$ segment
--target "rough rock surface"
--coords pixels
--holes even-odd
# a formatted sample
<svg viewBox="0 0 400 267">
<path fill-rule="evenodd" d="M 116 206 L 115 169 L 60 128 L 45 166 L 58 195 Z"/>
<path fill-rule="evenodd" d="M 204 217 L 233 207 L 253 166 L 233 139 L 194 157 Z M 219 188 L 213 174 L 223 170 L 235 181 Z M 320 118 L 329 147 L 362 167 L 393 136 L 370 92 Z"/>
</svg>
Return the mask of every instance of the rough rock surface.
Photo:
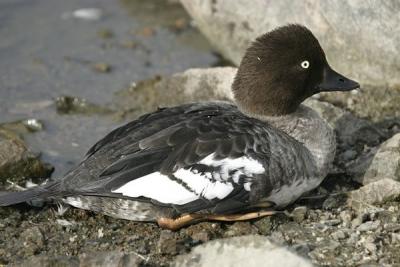
<svg viewBox="0 0 400 267">
<path fill-rule="evenodd" d="M 42 163 L 36 155 L 29 150 L 23 140 L 15 133 L 0 127 L 0 184 L 5 185 L 7 181 L 18 182 L 27 178 L 43 178 L 48 177 L 50 171 L 49 167 Z"/>
<path fill-rule="evenodd" d="M 246 48 L 254 38 L 276 27 L 289 23 L 299 23 L 308 26 L 315 34 L 327 52 L 328 59 L 334 67 L 365 84 L 400 84 L 400 78 L 397 74 L 400 69 L 400 35 L 395 33 L 400 23 L 398 13 L 400 9 L 400 3 L 395 0 L 380 2 L 371 0 L 363 1 L 358 0 L 334 1 L 320 1 L 316 0 L 304 1 L 291 1 L 255 0 L 250 2 L 245 0 L 234 1 L 226 0 L 180 0 L 200 29 L 217 49 L 228 59 L 238 65 Z"/>
<path fill-rule="evenodd" d="M 273 244 L 268 238 L 262 236 L 252 235 L 246 235 L 248 236 L 235 237 L 223 239 L 218 239 L 196 247 L 187 255 L 179 256 L 173 265 L 177 267 L 184 266 L 219 266 L 223 267 L 234 266 L 249 266 L 247 267 L 266 266 L 307 267 L 312 265 L 310 262 L 298 256 L 284 247 Z"/>
<path fill-rule="evenodd" d="M 117 93 L 113 101 L 116 110 L 122 110 L 118 115 L 119 117 L 126 118 L 136 117 L 141 114 L 155 110 L 157 107 L 170 106 L 188 102 L 214 100 L 231 100 L 233 97 L 230 88 L 237 69 L 232 67 L 218 67 L 199 69 L 194 68 L 166 77 L 157 77 L 134 84 L 130 87 Z"/>
<path fill-rule="evenodd" d="M 388 178 L 383 178 L 378 181 L 370 183 L 364 186 L 359 189 L 350 192 L 348 201 L 349 205 L 355 209 L 359 210 L 371 204 L 380 204 L 386 201 L 400 200 L 400 182 L 398 182 Z"/>
<path fill-rule="evenodd" d="M 379 148 L 374 156 L 370 165 L 367 169 L 361 181 L 364 184 L 368 184 L 380 180 L 384 178 L 389 178 L 395 180 L 400 181 L 400 134 L 393 135 L 393 137 L 381 144 Z"/>
<path fill-rule="evenodd" d="M 56 257 L 42 256 L 33 257 L 22 262 L 15 266 L 29 267 L 32 266 L 51 267 L 55 266 L 84 267 L 133 267 L 140 266 L 142 259 L 136 255 L 132 253 L 124 253 L 120 251 L 109 251 L 105 252 L 98 252 L 84 253 L 77 256 L 60 256 Z"/>
</svg>

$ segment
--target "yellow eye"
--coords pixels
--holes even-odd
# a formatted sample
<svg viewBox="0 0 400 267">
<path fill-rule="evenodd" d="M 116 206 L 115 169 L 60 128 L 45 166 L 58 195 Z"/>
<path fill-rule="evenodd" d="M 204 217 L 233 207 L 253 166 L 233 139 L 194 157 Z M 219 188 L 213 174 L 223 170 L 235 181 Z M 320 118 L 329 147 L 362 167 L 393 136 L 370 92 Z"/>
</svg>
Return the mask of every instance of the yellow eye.
<svg viewBox="0 0 400 267">
<path fill-rule="evenodd" d="M 306 61 L 301 62 L 301 67 L 305 69 L 308 69 L 310 65 L 309 61 L 305 60 Z"/>
</svg>

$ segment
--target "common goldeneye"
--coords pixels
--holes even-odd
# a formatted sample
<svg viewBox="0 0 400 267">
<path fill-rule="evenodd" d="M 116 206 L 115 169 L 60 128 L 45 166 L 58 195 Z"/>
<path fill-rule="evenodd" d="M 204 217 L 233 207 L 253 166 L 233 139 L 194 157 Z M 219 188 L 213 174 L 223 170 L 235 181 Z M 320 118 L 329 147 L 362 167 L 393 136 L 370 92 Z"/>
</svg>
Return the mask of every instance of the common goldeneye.
<svg viewBox="0 0 400 267">
<path fill-rule="evenodd" d="M 79 208 L 101 212 L 114 217 L 138 221 L 154 221 L 164 228 L 177 229 L 187 224 L 203 220 L 245 220 L 273 214 L 275 210 L 282 208 L 293 202 L 303 194 L 317 187 L 327 174 L 334 157 L 336 144 L 333 130 L 315 111 L 300 104 L 306 98 L 323 91 L 348 91 L 359 87 L 358 83 L 347 78 L 332 70 L 318 41 L 306 27 L 298 25 L 288 25 L 276 29 L 257 38 L 250 46 L 244 55 L 232 86 L 235 103 L 219 102 L 191 103 L 155 111 L 112 131 L 91 148 L 82 162 L 61 179 L 21 192 L 15 192 L 0 196 L 0 205 L 5 206 L 36 199 L 49 199 L 63 202 Z"/>
</svg>

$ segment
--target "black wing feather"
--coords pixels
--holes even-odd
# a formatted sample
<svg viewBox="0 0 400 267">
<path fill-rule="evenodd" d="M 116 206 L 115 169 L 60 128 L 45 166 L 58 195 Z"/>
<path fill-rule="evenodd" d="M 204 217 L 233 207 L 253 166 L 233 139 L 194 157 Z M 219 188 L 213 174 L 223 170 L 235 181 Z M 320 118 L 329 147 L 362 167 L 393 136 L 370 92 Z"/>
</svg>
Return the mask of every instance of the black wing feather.
<svg viewBox="0 0 400 267">
<path fill-rule="evenodd" d="M 177 107 L 159 110 L 154 113 L 143 116 L 137 120 L 113 131 L 89 150 L 88 156 L 83 165 L 72 173 L 63 183 L 70 189 L 74 189 L 77 194 L 84 194 L 85 186 L 78 186 L 84 184 L 90 189 L 91 193 L 100 192 L 117 188 L 132 180 L 157 171 L 169 176 L 173 174 L 179 168 L 193 168 L 200 161 L 209 155 L 214 153 L 217 159 L 228 158 L 235 158 L 247 155 L 268 165 L 268 160 L 264 153 L 268 148 L 268 137 L 263 134 L 269 131 L 269 126 L 259 121 L 245 116 L 232 105 L 224 103 L 204 103 L 202 104 L 190 104 Z M 218 199 L 210 200 L 200 198 L 193 202 L 182 205 L 170 205 L 179 212 L 196 212 L 204 210 L 220 213 L 224 213 L 242 209 L 249 205 L 249 200 L 257 199 L 257 197 L 251 197 L 249 192 L 243 189 L 244 178 L 239 184 L 233 184 L 234 190 L 223 200 Z M 84 169 L 91 165 L 90 171 Z M 156 201 L 149 199 L 152 203 L 156 203 Z M 115 194 L 117 198 L 121 194 Z M 108 195 L 112 194 L 109 190 Z"/>
</svg>

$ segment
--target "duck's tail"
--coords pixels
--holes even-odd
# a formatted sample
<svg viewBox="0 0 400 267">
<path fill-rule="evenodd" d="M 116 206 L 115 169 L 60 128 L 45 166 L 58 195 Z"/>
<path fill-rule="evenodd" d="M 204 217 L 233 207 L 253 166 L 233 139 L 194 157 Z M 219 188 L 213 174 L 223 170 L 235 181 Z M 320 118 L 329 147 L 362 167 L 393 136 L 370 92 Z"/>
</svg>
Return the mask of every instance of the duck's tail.
<svg viewBox="0 0 400 267">
<path fill-rule="evenodd" d="M 25 202 L 38 199 L 46 199 L 50 197 L 55 196 L 59 194 L 59 190 L 57 190 L 58 186 L 58 182 L 47 185 L 34 187 L 23 191 L 15 192 L 0 192 L 0 206 L 8 206 Z"/>
</svg>

